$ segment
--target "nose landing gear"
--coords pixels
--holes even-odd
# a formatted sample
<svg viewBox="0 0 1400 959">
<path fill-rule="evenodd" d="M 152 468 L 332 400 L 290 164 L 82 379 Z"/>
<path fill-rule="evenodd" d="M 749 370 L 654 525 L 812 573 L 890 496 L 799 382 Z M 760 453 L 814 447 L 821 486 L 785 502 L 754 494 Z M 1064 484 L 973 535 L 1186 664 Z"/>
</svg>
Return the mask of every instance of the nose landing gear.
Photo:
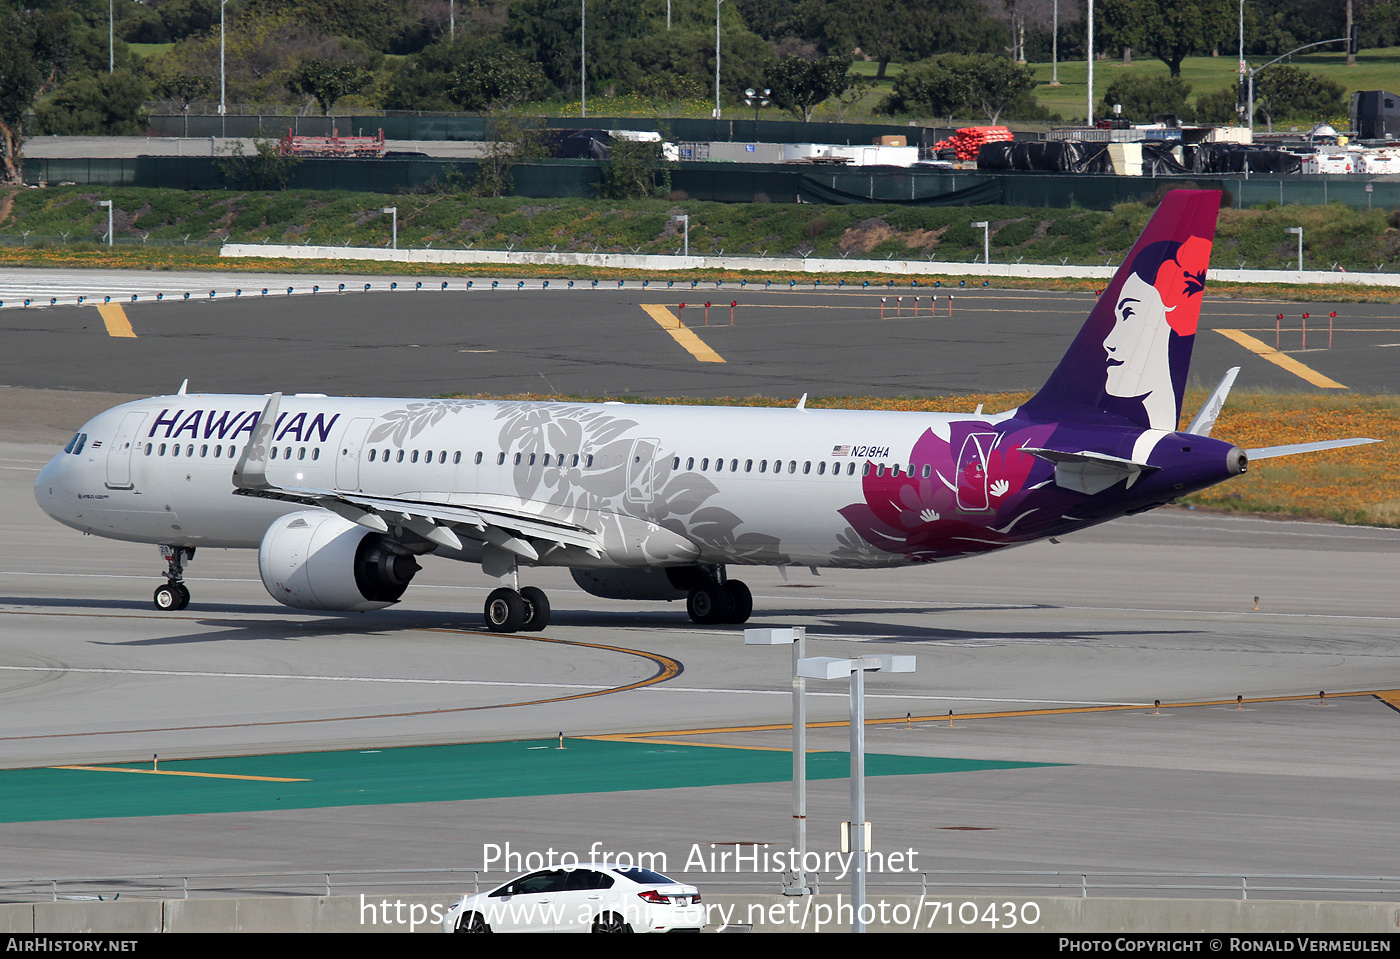
<svg viewBox="0 0 1400 959">
<path fill-rule="evenodd" d="M 162 611 L 176 611 L 186 609 L 192 596 L 183 582 L 183 570 L 185 562 L 193 559 L 196 550 L 192 547 L 170 546 L 161 545 L 160 549 L 163 557 L 167 560 L 166 582 L 155 590 L 153 601 L 156 608 Z"/>
</svg>

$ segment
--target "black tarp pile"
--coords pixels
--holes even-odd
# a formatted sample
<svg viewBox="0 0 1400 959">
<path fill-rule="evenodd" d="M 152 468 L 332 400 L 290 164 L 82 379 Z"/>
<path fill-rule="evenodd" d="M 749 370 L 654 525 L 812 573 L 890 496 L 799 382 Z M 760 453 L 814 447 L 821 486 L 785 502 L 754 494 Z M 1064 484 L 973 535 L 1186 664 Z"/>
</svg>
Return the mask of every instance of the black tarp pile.
<svg viewBox="0 0 1400 959">
<path fill-rule="evenodd" d="M 585 159 L 608 159 L 610 155 L 611 136 L 607 130 L 558 130 L 549 132 L 549 144 L 554 158 Z"/>
<path fill-rule="evenodd" d="M 1199 174 L 1240 173 L 1247 171 L 1258 174 L 1279 174 L 1300 173 L 1302 169 L 1302 157 L 1293 153 L 1241 144 L 1219 143 L 1199 144 L 1195 149 L 1191 172 Z"/>
<path fill-rule="evenodd" d="M 1189 170 L 1177 161 L 1171 150 L 1171 145 L 1160 141 L 1150 141 L 1142 143 L 1142 174 L 1149 177 L 1157 176 L 1187 174 Z"/>
<path fill-rule="evenodd" d="M 1110 174 L 1114 172 L 1106 143 L 1052 140 L 1008 143 L 989 143 L 982 146 L 978 155 L 978 170 L 1011 170 L 1043 172 Z"/>
</svg>

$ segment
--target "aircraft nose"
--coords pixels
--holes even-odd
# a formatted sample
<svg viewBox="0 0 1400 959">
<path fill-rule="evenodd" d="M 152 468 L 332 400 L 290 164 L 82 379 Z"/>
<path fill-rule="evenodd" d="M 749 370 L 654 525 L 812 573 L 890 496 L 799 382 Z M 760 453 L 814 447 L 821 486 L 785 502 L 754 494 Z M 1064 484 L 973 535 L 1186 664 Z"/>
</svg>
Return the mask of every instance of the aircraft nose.
<svg viewBox="0 0 1400 959">
<path fill-rule="evenodd" d="M 65 459 L 70 458 L 64 453 L 59 453 L 41 469 L 35 482 L 34 492 L 37 503 L 47 514 L 61 520 L 61 504 L 71 501 L 66 481 Z"/>
</svg>

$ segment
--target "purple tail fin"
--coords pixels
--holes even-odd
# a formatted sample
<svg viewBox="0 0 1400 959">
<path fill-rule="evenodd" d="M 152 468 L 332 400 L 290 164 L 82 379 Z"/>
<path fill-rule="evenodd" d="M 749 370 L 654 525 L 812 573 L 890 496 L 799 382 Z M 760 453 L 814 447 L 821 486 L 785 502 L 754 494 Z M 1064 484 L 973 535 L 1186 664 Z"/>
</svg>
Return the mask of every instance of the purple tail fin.
<svg viewBox="0 0 1400 959">
<path fill-rule="evenodd" d="M 1043 388 L 1020 409 L 1022 414 L 1036 420 L 1126 420 L 1145 429 L 1177 430 L 1221 197 L 1218 191 L 1176 190 L 1166 196 L 1089 315 L 1077 337 Z"/>
</svg>

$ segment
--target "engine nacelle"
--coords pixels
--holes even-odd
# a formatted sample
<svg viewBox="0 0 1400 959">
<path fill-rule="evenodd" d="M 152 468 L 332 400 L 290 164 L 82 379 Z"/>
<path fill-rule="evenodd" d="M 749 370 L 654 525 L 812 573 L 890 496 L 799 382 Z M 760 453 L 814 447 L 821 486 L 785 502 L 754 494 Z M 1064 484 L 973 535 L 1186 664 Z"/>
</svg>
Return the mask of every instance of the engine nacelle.
<svg viewBox="0 0 1400 959">
<path fill-rule="evenodd" d="M 319 510 L 304 510 L 279 517 L 263 536 L 259 551 L 259 571 L 266 589 L 273 598 L 290 607 L 313 610 L 364 611 L 383 608 L 398 602 L 419 567 L 412 555 L 391 550 L 388 539 L 337 515 Z"/>
<path fill-rule="evenodd" d="M 674 600 L 687 598 L 689 588 L 677 584 L 684 581 L 684 577 L 676 574 L 680 572 L 691 573 L 691 567 L 673 568 L 647 567 L 623 569 L 600 569 L 575 567 L 570 570 L 574 580 L 585 591 L 595 596 L 610 599 L 653 600 Z"/>
</svg>

